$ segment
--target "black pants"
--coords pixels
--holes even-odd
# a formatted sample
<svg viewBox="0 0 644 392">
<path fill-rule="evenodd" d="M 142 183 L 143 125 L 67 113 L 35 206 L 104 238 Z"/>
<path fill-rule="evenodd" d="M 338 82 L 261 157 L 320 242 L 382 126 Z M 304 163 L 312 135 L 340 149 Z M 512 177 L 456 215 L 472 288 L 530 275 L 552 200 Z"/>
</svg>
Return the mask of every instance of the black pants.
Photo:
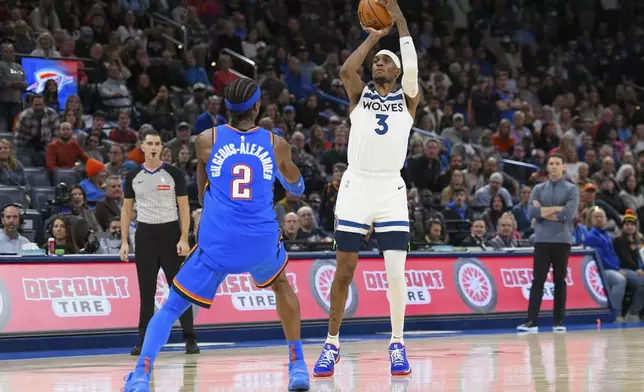
<svg viewBox="0 0 644 392">
<path fill-rule="evenodd" d="M 177 221 L 163 224 L 153 224 L 137 223 L 137 228 L 135 234 L 135 256 L 140 295 L 139 336 L 142 344 L 147 326 L 155 311 L 155 296 L 157 288 L 157 278 L 159 267 L 163 268 L 169 287 L 177 274 L 184 260 L 183 256 L 177 256 L 176 245 L 180 238 L 180 229 Z M 195 338 L 192 307 L 189 307 L 179 319 L 183 330 L 184 340 Z"/>
<path fill-rule="evenodd" d="M 528 320 L 536 322 L 538 317 L 543 295 L 545 282 L 551 265 L 553 270 L 554 292 L 554 297 L 553 318 L 555 323 L 562 322 L 565 314 L 566 294 L 567 290 L 566 281 L 568 261 L 571 245 L 563 243 L 536 243 L 534 252 L 533 279 L 530 295 L 528 314 Z"/>
</svg>

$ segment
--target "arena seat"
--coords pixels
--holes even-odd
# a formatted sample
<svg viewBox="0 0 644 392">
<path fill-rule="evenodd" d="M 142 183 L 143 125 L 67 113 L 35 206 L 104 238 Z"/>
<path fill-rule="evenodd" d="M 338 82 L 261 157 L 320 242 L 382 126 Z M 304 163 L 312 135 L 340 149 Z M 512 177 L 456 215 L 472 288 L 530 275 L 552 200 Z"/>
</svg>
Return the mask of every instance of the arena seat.
<svg viewBox="0 0 644 392">
<path fill-rule="evenodd" d="M 81 179 L 80 173 L 76 169 L 72 168 L 71 169 L 67 169 L 57 168 L 53 173 L 53 184 L 57 185 L 61 183 L 61 182 L 66 184 L 70 187 L 79 183 Z"/>
<path fill-rule="evenodd" d="M 51 182 L 47 171 L 43 168 L 29 167 L 24 169 L 24 172 L 30 186 L 33 187 L 47 187 L 51 186 Z"/>
<path fill-rule="evenodd" d="M 30 196 L 31 196 L 32 208 L 40 211 L 47 210 L 49 206 L 47 203 L 55 198 L 55 188 L 50 186 L 39 186 L 31 189 Z"/>
<path fill-rule="evenodd" d="M 22 205 L 25 209 L 29 207 L 29 202 L 24 191 L 21 187 L 1 186 L 0 189 L 0 205 L 2 206 L 6 205 L 10 203 L 18 203 Z"/>
</svg>

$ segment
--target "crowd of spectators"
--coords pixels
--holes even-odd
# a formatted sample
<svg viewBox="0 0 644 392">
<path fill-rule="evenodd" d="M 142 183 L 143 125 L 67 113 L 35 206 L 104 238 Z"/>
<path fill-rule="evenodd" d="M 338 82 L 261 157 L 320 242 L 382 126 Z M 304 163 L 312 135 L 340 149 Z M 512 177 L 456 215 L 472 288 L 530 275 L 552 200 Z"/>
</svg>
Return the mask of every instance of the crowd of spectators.
<svg viewBox="0 0 644 392">
<path fill-rule="evenodd" d="M 69 254 L 85 247 L 88 232 L 111 234 L 118 231 L 123 176 L 142 162 L 138 136 L 146 127 L 160 131 L 165 141 L 164 161 L 182 168 L 191 186 L 194 227 L 199 226 L 194 171 L 194 136 L 228 120 L 220 98 L 225 85 L 243 75 L 257 78 L 263 90 L 259 124 L 288 140 L 292 144 L 294 161 L 304 175 L 307 191 L 303 197 L 291 195 L 276 185 L 275 211 L 291 250 L 328 248 L 333 240 L 334 206 L 340 180 L 347 166 L 348 102 L 339 74 L 340 65 L 365 37 L 356 18 L 356 1 L 336 0 L 202 0 L 110 0 L 103 4 L 86 0 L 41 0 L 37 2 L 10 0 L 0 2 L 0 20 L 3 38 L 0 68 L 0 149 L 0 186 L 21 188 L 24 207 L 40 210 L 46 233 L 64 247 L 75 232 L 75 247 L 66 247 Z M 627 208 L 637 212 L 644 204 L 644 119 L 638 100 L 644 84 L 644 7 L 633 1 L 603 0 L 532 1 L 518 0 L 399 0 L 419 54 L 419 80 L 423 92 L 403 174 L 408 187 L 409 212 L 414 250 L 442 245 L 502 248 L 529 245 L 532 223 L 526 212 L 531 186 L 545 180 L 544 161 L 554 151 L 567 157 L 566 178 L 580 186 L 582 200 L 575 233 L 575 244 L 582 244 L 591 226 L 589 209 L 597 205 L 607 212 L 609 231 L 619 233 Z M 56 79 L 47 81 L 40 95 L 29 91 L 19 59 L 25 56 L 76 59 L 81 63 L 78 93 L 60 103 Z M 5 216 L 0 252 L 12 248 L 11 224 Z M 397 52 L 398 39 L 395 31 L 379 44 Z M 55 203 L 42 203 L 43 186 L 57 197 Z M 377 238 L 366 236 L 363 249 L 377 249 Z M 235 53 L 253 60 L 257 68 L 257 76 Z M 370 54 L 361 72 L 365 80 L 370 81 Z M 67 184 L 67 193 L 53 192 L 60 182 Z M 99 249 L 109 253 L 110 244 L 103 244 Z"/>
</svg>

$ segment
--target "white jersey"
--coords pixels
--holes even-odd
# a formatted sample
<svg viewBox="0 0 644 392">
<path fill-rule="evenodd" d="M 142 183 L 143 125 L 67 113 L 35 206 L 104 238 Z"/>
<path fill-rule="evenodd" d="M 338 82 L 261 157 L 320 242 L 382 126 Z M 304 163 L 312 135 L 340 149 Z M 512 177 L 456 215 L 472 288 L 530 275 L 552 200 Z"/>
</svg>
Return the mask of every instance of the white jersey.
<svg viewBox="0 0 644 392">
<path fill-rule="evenodd" d="M 355 171 L 398 174 L 403 167 L 407 153 L 409 137 L 413 123 L 413 119 L 408 110 L 404 93 L 402 89 L 391 93 L 384 97 L 380 96 L 376 90 L 366 86 L 363 91 L 358 103 L 350 114 L 351 126 L 348 144 L 348 168 Z"/>
</svg>

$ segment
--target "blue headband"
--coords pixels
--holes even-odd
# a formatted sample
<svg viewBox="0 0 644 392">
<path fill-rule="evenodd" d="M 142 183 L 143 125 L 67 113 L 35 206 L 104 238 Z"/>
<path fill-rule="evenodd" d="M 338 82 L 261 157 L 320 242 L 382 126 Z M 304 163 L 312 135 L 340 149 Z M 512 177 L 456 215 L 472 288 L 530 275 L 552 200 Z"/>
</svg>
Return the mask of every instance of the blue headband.
<svg viewBox="0 0 644 392">
<path fill-rule="evenodd" d="M 253 107 L 257 101 L 259 101 L 261 97 L 261 89 L 258 87 L 254 94 L 250 97 L 247 101 L 235 104 L 231 103 L 229 100 L 225 99 L 225 104 L 228 109 L 233 112 L 243 112 Z"/>
</svg>

